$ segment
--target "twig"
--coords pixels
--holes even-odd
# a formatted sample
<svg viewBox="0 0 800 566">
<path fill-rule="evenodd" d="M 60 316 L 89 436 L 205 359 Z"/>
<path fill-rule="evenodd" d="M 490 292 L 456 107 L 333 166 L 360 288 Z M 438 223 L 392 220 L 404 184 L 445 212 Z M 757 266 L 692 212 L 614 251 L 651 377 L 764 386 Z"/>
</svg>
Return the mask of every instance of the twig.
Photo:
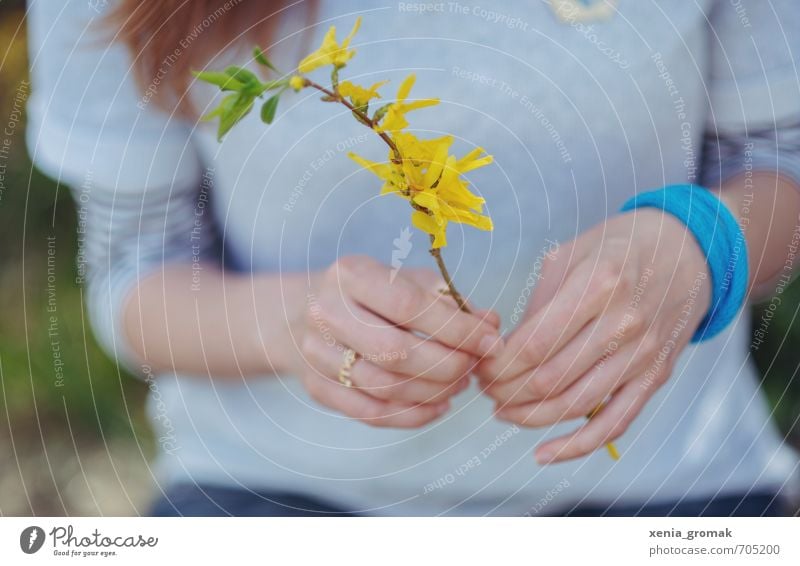
<svg viewBox="0 0 800 566">
<path fill-rule="evenodd" d="M 341 103 L 357 116 L 360 121 L 375 132 L 388 146 L 394 155 L 395 163 L 402 163 L 403 157 L 391 137 L 385 133 L 377 130 L 378 124 L 363 111 L 355 107 L 337 92 L 324 87 L 306 78 L 306 85 L 321 92 L 333 101 Z M 429 251 L 435 260 L 440 272 L 448 287 L 448 293 L 456 302 L 460 310 L 467 313 L 471 312 L 464 298 L 456 288 L 448 271 L 439 248 L 433 248 L 434 236 L 430 236 L 432 246 Z M 414 208 L 427 214 L 429 211 L 423 207 L 411 203 Z"/>
<path fill-rule="evenodd" d="M 472 313 L 462 295 L 457 290 L 450 276 L 443 259 L 440 248 L 435 248 L 431 247 L 429 251 L 434 258 L 447 285 L 449 293 L 456 302 L 460 310 L 467 313 Z M 432 245 L 435 238 L 432 234 L 430 237 Z"/>
<path fill-rule="evenodd" d="M 357 115 L 362 122 L 373 130 L 389 147 L 393 152 L 397 160 L 401 162 L 402 158 L 396 145 L 390 137 L 384 132 L 377 131 L 377 124 L 365 113 L 355 107 L 339 94 L 328 89 L 308 79 L 305 79 L 307 85 L 325 94 L 331 98 L 347 107 L 352 112 Z"/>
</svg>

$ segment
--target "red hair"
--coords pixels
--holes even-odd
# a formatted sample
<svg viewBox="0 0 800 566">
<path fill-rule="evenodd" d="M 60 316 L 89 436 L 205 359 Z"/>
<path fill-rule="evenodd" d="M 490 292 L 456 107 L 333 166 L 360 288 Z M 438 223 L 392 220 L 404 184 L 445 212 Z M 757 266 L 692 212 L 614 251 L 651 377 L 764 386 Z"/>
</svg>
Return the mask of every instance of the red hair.
<svg viewBox="0 0 800 566">
<path fill-rule="evenodd" d="M 153 101 L 166 110 L 176 108 L 183 113 L 193 113 L 188 100 L 183 96 L 192 81 L 191 70 L 204 67 L 208 60 L 234 41 L 245 40 L 247 49 L 255 44 L 268 45 L 277 25 L 280 12 L 291 5 L 302 5 L 310 18 L 316 11 L 316 0 L 171 0 L 120 0 L 105 21 L 115 29 L 116 39 L 126 45 L 131 54 L 138 83 L 145 89 L 158 79 L 158 88 L 153 90 Z"/>
</svg>

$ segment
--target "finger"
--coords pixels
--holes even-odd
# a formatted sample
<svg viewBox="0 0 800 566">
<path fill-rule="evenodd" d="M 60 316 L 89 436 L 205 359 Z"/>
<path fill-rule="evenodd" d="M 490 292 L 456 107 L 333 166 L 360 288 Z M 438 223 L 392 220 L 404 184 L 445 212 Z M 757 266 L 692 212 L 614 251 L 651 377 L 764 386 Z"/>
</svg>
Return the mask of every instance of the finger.
<svg viewBox="0 0 800 566">
<path fill-rule="evenodd" d="M 587 324 L 572 341 L 567 344 L 554 356 L 532 370 L 524 372 L 508 381 L 500 380 L 487 384 L 487 394 L 496 399 L 515 404 L 536 401 L 559 395 L 588 372 L 599 362 L 608 358 L 638 336 L 641 328 L 640 317 L 634 317 L 630 312 L 620 312 L 613 315 L 606 315 Z"/>
<path fill-rule="evenodd" d="M 486 309 L 478 309 L 474 311 L 474 315 L 478 317 L 485 321 L 491 326 L 496 329 L 499 330 L 502 321 L 500 315 L 494 311 Z"/>
<path fill-rule="evenodd" d="M 463 377 L 453 382 L 437 382 L 427 379 L 390 373 L 362 359 L 352 376 L 353 384 L 367 394 L 377 398 L 389 401 L 400 401 L 410 403 L 425 403 L 434 404 L 444 401 L 468 388 L 470 382 L 468 377 Z"/>
<path fill-rule="evenodd" d="M 363 393 L 387 401 L 399 401 L 409 403 L 426 403 L 433 404 L 444 401 L 466 389 L 469 385 L 469 378 L 462 378 L 459 382 L 443 383 L 391 373 L 377 366 L 367 359 L 358 358 L 352 366 L 350 377 L 354 387 Z M 342 348 L 327 347 L 323 344 L 312 356 L 315 367 L 319 367 L 324 375 L 333 376 L 337 375 L 344 362 Z"/>
<path fill-rule="evenodd" d="M 441 274 L 431 269 L 421 268 L 412 268 L 404 272 L 406 276 L 425 289 L 445 297 L 450 302 L 457 308 L 458 306 L 449 291 L 448 287 Z M 462 297 L 469 311 L 477 314 L 479 310 L 473 302 L 467 297 Z M 494 311 L 484 309 L 481 312 L 489 313 Z M 495 326 L 499 326 L 499 315 L 494 314 L 497 316 L 498 324 Z"/>
<path fill-rule="evenodd" d="M 361 305 L 379 316 L 399 326 L 424 333 L 442 344 L 480 357 L 497 354 L 502 343 L 497 329 L 480 317 L 462 311 L 436 288 L 420 285 L 410 277 L 401 273 L 390 283 L 387 267 L 375 261 L 359 261 L 342 271 L 341 276 L 353 299 Z"/>
<path fill-rule="evenodd" d="M 558 396 L 537 402 L 511 405 L 503 404 L 498 406 L 497 417 L 503 420 L 509 420 L 523 426 L 536 427 L 549 426 L 558 422 L 584 417 L 590 413 L 623 384 L 639 375 L 645 370 L 648 363 L 644 358 L 637 358 L 637 347 L 631 343 L 609 358 L 600 362 Z"/>
<path fill-rule="evenodd" d="M 423 288 L 453 300 L 447 292 L 447 286 L 440 274 L 428 269 L 408 269 L 405 274 Z M 490 309 L 478 309 L 471 300 L 465 298 L 466 303 L 470 311 L 476 316 L 487 323 L 498 331 L 503 321 L 498 313 Z"/>
<path fill-rule="evenodd" d="M 524 371 L 539 365 L 557 353 L 567 343 L 574 338 L 589 321 L 602 313 L 615 283 L 614 278 L 593 276 L 594 265 L 590 262 L 583 262 L 573 272 L 568 275 L 563 285 L 546 305 L 536 312 L 517 329 L 509 340 L 501 355 L 489 362 L 490 371 L 500 379 L 510 379 Z"/>
<path fill-rule="evenodd" d="M 466 353 L 451 349 L 435 341 L 423 339 L 404 329 L 397 327 L 358 305 L 343 305 L 329 313 L 327 319 L 333 335 L 340 344 L 353 349 L 379 367 L 387 371 L 411 377 L 428 379 L 439 382 L 454 382 L 468 375 L 477 359 Z"/>
<path fill-rule="evenodd" d="M 614 395 L 604 407 L 582 426 L 572 433 L 547 442 L 539 446 L 534 453 L 539 464 L 549 464 L 581 457 L 589 454 L 622 436 L 653 393 L 641 387 L 639 381 L 635 380 L 627 383 Z"/>
<path fill-rule="evenodd" d="M 538 311 L 550 301 L 558 290 L 564 283 L 572 265 L 577 265 L 582 258 L 587 256 L 589 251 L 595 246 L 576 245 L 576 240 L 565 244 L 558 244 L 550 240 L 547 249 L 543 248 L 540 255 L 541 261 L 541 267 L 535 285 L 528 308 L 530 312 Z"/>
<path fill-rule="evenodd" d="M 312 397 L 318 402 L 342 413 L 347 416 L 373 426 L 380 427 L 411 428 L 419 427 L 429 423 L 444 414 L 450 406 L 447 401 L 435 404 L 412 404 L 395 401 L 386 401 L 374 398 L 354 388 L 348 388 L 334 379 L 315 376 L 308 380 L 307 387 Z"/>
</svg>

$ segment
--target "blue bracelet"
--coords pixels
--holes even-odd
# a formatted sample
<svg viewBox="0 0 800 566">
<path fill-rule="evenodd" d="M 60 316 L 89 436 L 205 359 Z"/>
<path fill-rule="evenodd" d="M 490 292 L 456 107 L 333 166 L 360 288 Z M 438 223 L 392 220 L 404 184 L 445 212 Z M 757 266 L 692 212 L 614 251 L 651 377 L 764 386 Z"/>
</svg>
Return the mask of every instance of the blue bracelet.
<svg viewBox="0 0 800 566">
<path fill-rule="evenodd" d="M 706 257 L 710 272 L 713 288 L 712 300 L 709 309 L 692 338 L 693 343 L 709 339 L 719 333 L 736 317 L 744 302 L 748 279 L 748 263 L 745 237 L 737 221 L 724 204 L 707 189 L 696 185 L 686 184 L 669 186 L 651 192 L 641 193 L 628 200 L 620 210 L 624 212 L 643 207 L 654 207 L 669 213 L 683 222 L 698 242 Z"/>
</svg>

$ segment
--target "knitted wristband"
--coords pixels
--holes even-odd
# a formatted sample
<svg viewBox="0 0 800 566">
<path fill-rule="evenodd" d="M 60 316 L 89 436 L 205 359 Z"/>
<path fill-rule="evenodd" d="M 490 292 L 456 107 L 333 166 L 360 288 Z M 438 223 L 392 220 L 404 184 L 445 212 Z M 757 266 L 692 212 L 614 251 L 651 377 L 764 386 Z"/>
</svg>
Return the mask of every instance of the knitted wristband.
<svg viewBox="0 0 800 566">
<path fill-rule="evenodd" d="M 744 302 L 748 279 L 747 251 L 745 237 L 737 221 L 724 204 L 707 189 L 696 185 L 687 184 L 666 186 L 662 189 L 638 194 L 626 202 L 621 208 L 623 212 L 643 207 L 651 207 L 661 209 L 682 221 L 693 235 L 705 254 L 710 272 L 713 289 L 711 305 L 691 341 L 698 342 L 709 339 L 719 333 L 736 317 Z"/>
</svg>

